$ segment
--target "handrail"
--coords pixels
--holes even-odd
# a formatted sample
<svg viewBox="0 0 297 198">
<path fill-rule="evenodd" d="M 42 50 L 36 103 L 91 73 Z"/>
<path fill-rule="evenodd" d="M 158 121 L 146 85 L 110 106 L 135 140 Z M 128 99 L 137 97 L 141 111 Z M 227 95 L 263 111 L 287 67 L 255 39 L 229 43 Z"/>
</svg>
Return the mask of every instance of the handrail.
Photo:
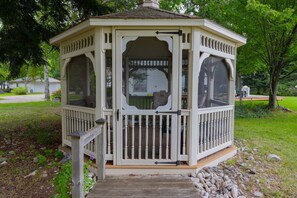
<svg viewBox="0 0 297 198">
<path fill-rule="evenodd" d="M 97 171 L 97 179 L 103 180 L 105 177 L 105 145 L 104 136 L 102 127 L 105 123 L 105 119 L 100 119 L 95 121 L 97 125 L 86 132 L 80 131 L 76 131 L 68 136 L 71 136 L 72 152 L 72 198 L 84 198 L 84 186 L 83 188 L 84 182 L 84 146 L 86 145 L 96 138 L 96 149 L 97 157 L 96 155 Z"/>
</svg>

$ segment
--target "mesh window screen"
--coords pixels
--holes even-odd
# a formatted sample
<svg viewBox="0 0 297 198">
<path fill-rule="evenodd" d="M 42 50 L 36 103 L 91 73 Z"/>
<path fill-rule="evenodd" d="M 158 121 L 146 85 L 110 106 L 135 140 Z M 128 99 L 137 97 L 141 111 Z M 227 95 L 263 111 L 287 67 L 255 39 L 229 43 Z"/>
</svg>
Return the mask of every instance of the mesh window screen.
<svg viewBox="0 0 297 198">
<path fill-rule="evenodd" d="M 228 105 L 229 95 L 229 81 L 228 70 L 225 62 L 223 58 L 221 58 L 210 56 L 202 63 L 201 69 L 199 75 L 198 100 L 198 107 L 201 108 L 220 106 Z"/>
<path fill-rule="evenodd" d="M 83 55 L 72 58 L 67 68 L 67 77 L 68 99 L 67 104 L 72 105 L 88 107 L 96 108 L 96 80 L 94 71 L 92 63 L 88 58 Z"/>
</svg>

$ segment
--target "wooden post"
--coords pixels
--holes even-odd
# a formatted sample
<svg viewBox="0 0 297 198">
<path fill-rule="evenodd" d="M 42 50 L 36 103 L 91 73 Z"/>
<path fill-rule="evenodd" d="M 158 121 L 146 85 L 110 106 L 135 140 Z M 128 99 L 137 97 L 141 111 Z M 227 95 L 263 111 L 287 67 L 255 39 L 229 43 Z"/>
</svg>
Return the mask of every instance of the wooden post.
<svg viewBox="0 0 297 198">
<path fill-rule="evenodd" d="M 81 141 L 81 137 L 87 133 L 83 132 L 79 131 L 80 132 L 75 132 L 69 135 L 70 137 L 71 135 L 72 153 L 72 198 L 83 198 L 84 196 L 84 150 L 83 141 Z"/>
<path fill-rule="evenodd" d="M 198 29 L 193 29 L 192 32 L 192 48 L 189 55 L 189 69 L 191 73 L 190 72 L 189 78 L 190 86 L 189 86 L 191 94 L 190 93 L 189 104 L 191 109 L 190 116 L 189 125 L 190 123 L 190 128 L 188 137 L 189 159 L 188 164 L 191 165 L 195 165 L 197 164 L 198 144 L 198 137 L 199 133 L 198 122 L 198 81 L 199 71 L 198 71 L 200 55 L 200 34 Z"/>
<path fill-rule="evenodd" d="M 97 152 L 96 160 L 97 166 L 97 180 L 101 180 L 105 179 L 105 160 L 106 146 L 106 142 L 104 136 L 104 131 L 102 127 L 102 132 L 98 135 L 96 140 L 97 140 L 96 148 Z M 105 119 L 99 119 L 95 121 L 96 123 L 96 124 L 104 126 L 105 122 L 106 122 Z"/>
</svg>

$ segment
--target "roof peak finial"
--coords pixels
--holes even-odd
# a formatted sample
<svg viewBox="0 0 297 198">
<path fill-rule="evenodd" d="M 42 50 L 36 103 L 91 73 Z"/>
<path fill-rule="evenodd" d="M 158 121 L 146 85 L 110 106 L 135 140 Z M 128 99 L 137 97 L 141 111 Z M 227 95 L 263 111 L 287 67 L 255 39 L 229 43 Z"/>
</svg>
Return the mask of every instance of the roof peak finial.
<svg viewBox="0 0 297 198">
<path fill-rule="evenodd" d="M 143 7 L 150 7 L 159 8 L 159 0 L 139 0 L 139 2 L 138 6 Z"/>
</svg>

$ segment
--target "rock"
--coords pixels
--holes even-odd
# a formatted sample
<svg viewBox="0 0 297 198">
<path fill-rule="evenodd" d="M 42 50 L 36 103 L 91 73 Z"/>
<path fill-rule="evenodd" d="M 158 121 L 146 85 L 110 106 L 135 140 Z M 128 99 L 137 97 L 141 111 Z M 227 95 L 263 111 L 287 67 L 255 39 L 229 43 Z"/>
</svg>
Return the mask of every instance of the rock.
<svg viewBox="0 0 297 198">
<path fill-rule="evenodd" d="M 254 161 L 254 157 L 253 156 L 249 156 L 247 159 L 247 160 Z"/>
<path fill-rule="evenodd" d="M 45 178 L 46 177 L 48 176 L 47 171 L 43 171 L 40 176 L 41 177 Z"/>
<path fill-rule="evenodd" d="M 9 151 L 10 156 L 11 155 L 15 155 L 15 151 Z"/>
<path fill-rule="evenodd" d="M 231 194 L 233 198 L 237 198 L 238 196 L 238 188 L 235 186 L 233 186 L 231 190 Z"/>
<path fill-rule="evenodd" d="M 1 163 L 8 160 L 6 159 L 8 158 L 1 158 L 0 156 L 0 163 Z"/>
<path fill-rule="evenodd" d="M 6 161 L 4 161 L 0 163 L 0 166 L 8 164 Z"/>
<path fill-rule="evenodd" d="M 247 198 L 244 196 L 240 196 L 237 198 Z"/>
<path fill-rule="evenodd" d="M 32 172 L 26 176 L 23 177 L 25 178 L 36 175 L 37 171 L 38 170 L 36 170 Z"/>
<path fill-rule="evenodd" d="M 273 161 L 279 161 L 282 159 L 280 157 L 274 154 L 269 154 L 268 156 L 268 160 L 271 161 L 275 160 Z"/>
<path fill-rule="evenodd" d="M 37 163 L 38 162 L 38 158 L 36 157 L 34 157 L 33 160 L 34 163 Z"/>
<path fill-rule="evenodd" d="M 263 197 L 263 194 L 261 192 L 257 191 L 256 192 L 255 191 L 253 195 L 256 197 Z"/>
</svg>

